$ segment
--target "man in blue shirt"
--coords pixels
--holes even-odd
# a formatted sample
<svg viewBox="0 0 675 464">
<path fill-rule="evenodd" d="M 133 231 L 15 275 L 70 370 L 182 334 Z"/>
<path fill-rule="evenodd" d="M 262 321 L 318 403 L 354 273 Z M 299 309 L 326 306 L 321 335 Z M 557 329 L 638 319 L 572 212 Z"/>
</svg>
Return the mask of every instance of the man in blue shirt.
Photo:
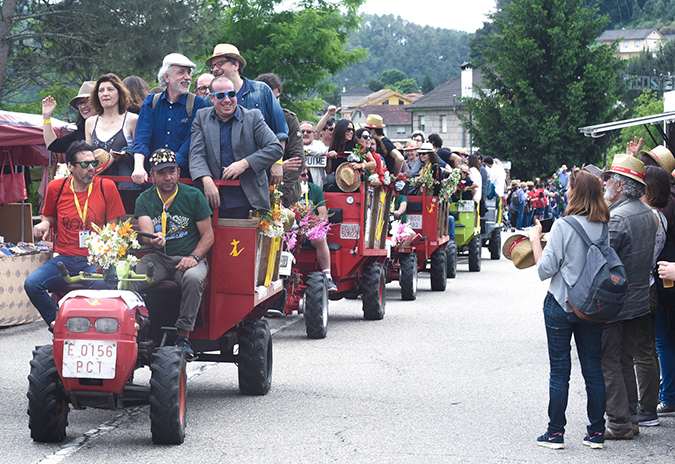
<svg viewBox="0 0 675 464">
<path fill-rule="evenodd" d="M 567 171 L 567 166 L 563 164 L 558 174 L 558 179 L 561 185 L 562 189 L 566 189 L 566 187 L 569 177 L 569 175 Z"/>
<path fill-rule="evenodd" d="M 238 48 L 230 44 L 218 44 L 214 50 L 213 56 L 206 60 L 206 65 L 212 70 L 212 74 L 217 77 L 221 76 L 226 77 L 234 84 L 238 105 L 247 109 L 257 109 L 261 111 L 264 120 L 276 136 L 284 149 L 288 136 L 288 128 L 282 108 L 271 89 L 264 83 L 250 80 L 242 76 L 242 72 L 246 65 L 246 61 L 239 53 Z M 270 172 L 270 184 L 276 184 L 282 181 L 283 175 L 282 164 L 274 164 Z"/>
<path fill-rule="evenodd" d="M 162 148 L 171 150 L 175 153 L 179 166 L 184 173 L 189 173 L 188 161 L 190 141 L 190 130 L 196 111 L 206 106 L 204 101 L 201 97 L 188 93 L 191 82 L 191 74 L 196 65 L 183 55 L 176 53 L 171 53 L 164 58 L 162 67 L 158 73 L 158 81 L 161 87 L 165 89 L 156 100 L 156 95 L 151 94 L 146 97 L 141 108 L 136 129 L 133 148 L 134 156 L 134 170 L 131 176 L 134 182 L 140 184 L 147 182 L 148 176 L 144 166 L 145 160 L 157 149 Z"/>
</svg>

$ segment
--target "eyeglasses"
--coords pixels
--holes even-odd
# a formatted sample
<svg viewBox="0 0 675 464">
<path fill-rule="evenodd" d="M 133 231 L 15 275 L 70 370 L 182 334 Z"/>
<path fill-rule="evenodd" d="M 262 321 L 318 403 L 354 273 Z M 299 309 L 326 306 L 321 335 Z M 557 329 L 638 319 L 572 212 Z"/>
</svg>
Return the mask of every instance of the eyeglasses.
<svg viewBox="0 0 675 464">
<path fill-rule="evenodd" d="M 208 90 L 208 86 L 200 86 L 196 88 L 196 91 L 200 92 L 204 92 Z"/>
<path fill-rule="evenodd" d="M 416 139 L 412 139 L 418 142 L 423 142 L 423 139 L 421 138 L 414 138 Z"/>
<path fill-rule="evenodd" d="M 85 169 L 90 165 L 94 167 L 97 167 L 99 163 L 99 160 L 94 160 L 90 161 L 84 161 L 72 163 L 75 165 L 78 165 L 83 168 Z"/>
<path fill-rule="evenodd" d="M 219 68 L 223 66 L 226 63 L 230 61 L 226 59 L 222 59 L 224 60 L 219 60 L 218 62 L 212 63 L 212 64 L 210 68 L 212 70 L 217 67 Z"/>
<path fill-rule="evenodd" d="M 79 107 L 83 105 L 84 105 L 88 104 L 88 100 L 87 98 L 83 98 L 76 102 L 76 106 Z"/>
<path fill-rule="evenodd" d="M 236 90 L 229 90 L 231 91 L 223 92 L 218 92 L 210 93 L 210 95 L 215 97 L 218 100 L 223 100 L 226 96 L 230 99 L 231 99 L 235 98 L 236 94 Z"/>
<path fill-rule="evenodd" d="M 325 127 L 324 130 L 331 131 L 331 133 L 334 129 L 334 126 L 330 126 L 332 127 Z"/>
<path fill-rule="evenodd" d="M 315 132 L 312 130 L 301 130 L 301 133 L 304 134 L 311 134 Z"/>
</svg>

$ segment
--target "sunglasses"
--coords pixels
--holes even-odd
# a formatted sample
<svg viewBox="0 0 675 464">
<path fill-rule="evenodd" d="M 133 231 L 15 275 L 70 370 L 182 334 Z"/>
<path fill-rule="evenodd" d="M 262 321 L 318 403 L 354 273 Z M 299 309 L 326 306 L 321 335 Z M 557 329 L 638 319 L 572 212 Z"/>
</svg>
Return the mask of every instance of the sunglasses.
<svg viewBox="0 0 675 464">
<path fill-rule="evenodd" d="M 87 161 L 75 162 L 74 165 L 78 165 L 81 167 L 86 169 L 89 165 L 94 166 L 92 167 L 97 167 L 99 163 L 99 160 L 94 160 L 92 161 Z"/>
<path fill-rule="evenodd" d="M 223 100 L 226 96 L 230 99 L 231 99 L 235 98 L 236 94 L 236 90 L 229 90 L 231 91 L 224 92 L 220 92 L 210 93 L 210 95 L 214 97 L 218 100 Z"/>
<path fill-rule="evenodd" d="M 367 134 L 362 134 L 361 138 L 364 140 L 367 140 L 371 138 L 371 136 Z"/>
<path fill-rule="evenodd" d="M 304 134 L 311 134 L 315 132 L 312 130 L 301 130 L 301 133 Z"/>
<path fill-rule="evenodd" d="M 324 130 L 331 131 L 331 133 L 334 129 L 334 126 L 330 126 L 332 127 L 325 127 Z"/>
<path fill-rule="evenodd" d="M 303 173 L 299 175 L 300 178 L 304 178 L 309 176 L 308 175 L 307 173 Z"/>
<path fill-rule="evenodd" d="M 347 127 L 346 132 L 354 132 L 354 128 L 352 127 L 348 128 Z"/>
</svg>

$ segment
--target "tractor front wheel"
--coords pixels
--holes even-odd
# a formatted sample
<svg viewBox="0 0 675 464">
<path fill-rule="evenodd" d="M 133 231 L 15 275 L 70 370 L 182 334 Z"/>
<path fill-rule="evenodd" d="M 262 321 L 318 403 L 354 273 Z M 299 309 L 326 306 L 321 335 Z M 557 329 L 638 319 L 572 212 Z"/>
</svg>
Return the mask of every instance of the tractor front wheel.
<svg viewBox="0 0 675 464">
<path fill-rule="evenodd" d="M 492 231 L 489 241 L 488 247 L 490 254 L 492 260 L 499 260 L 501 255 L 501 235 L 500 230 L 497 228 Z"/>
<path fill-rule="evenodd" d="M 432 254 L 430 258 L 431 262 L 431 291 L 445 291 L 447 284 L 447 269 L 446 250 L 443 248 L 437 248 Z"/>
<path fill-rule="evenodd" d="M 401 294 L 402 300 L 415 300 L 417 295 L 418 273 L 418 266 L 417 255 L 414 251 L 410 253 L 401 253 L 399 259 L 400 263 L 399 284 L 401 288 Z"/>
<path fill-rule="evenodd" d="M 29 427 L 31 431 L 31 437 L 34 441 L 55 443 L 63 441 L 66 436 L 66 429 L 68 422 L 69 405 L 65 389 L 55 366 L 53 355 L 53 349 L 51 345 L 37 347 L 33 352 L 33 358 L 30 362 L 31 368 L 29 376 L 28 403 Z"/>
<path fill-rule="evenodd" d="M 481 269 L 481 253 L 482 251 L 481 240 L 479 236 L 474 236 L 470 241 L 468 247 L 468 254 L 469 272 L 479 272 Z"/>
<path fill-rule="evenodd" d="M 385 312 L 386 298 L 385 294 L 386 288 L 386 277 L 384 269 L 382 265 L 378 263 L 369 263 L 364 268 L 362 288 L 363 292 L 362 295 L 364 319 L 369 320 L 379 320 L 383 319 Z"/>
<path fill-rule="evenodd" d="M 453 279 L 456 277 L 457 269 L 457 246 L 455 241 L 449 241 L 446 247 L 447 279 Z"/>
<path fill-rule="evenodd" d="M 186 379 L 186 361 L 182 349 L 174 346 L 165 346 L 157 349 L 153 354 L 153 361 L 150 366 L 151 373 L 150 388 L 150 412 L 152 439 L 154 444 L 180 444 L 184 442 L 186 423 L 186 402 L 187 396 Z"/>
<path fill-rule="evenodd" d="M 327 333 L 328 311 L 328 294 L 326 282 L 326 275 L 322 272 L 312 272 L 309 276 L 305 293 L 305 308 L 304 315 L 307 337 L 313 339 L 320 339 L 325 338 Z"/>
</svg>

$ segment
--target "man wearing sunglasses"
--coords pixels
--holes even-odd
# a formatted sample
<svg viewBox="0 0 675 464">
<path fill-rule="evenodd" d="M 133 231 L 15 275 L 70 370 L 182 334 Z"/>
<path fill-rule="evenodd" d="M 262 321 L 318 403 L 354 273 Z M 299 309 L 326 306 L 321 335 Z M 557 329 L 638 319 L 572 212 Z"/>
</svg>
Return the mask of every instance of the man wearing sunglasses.
<svg viewBox="0 0 675 464">
<path fill-rule="evenodd" d="M 244 108 L 238 104 L 238 97 L 232 81 L 225 77 L 217 77 L 210 83 L 210 97 L 214 108 L 204 108 L 197 112 L 192 128 L 189 162 L 191 178 L 203 184 L 204 193 L 211 207 L 215 208 L 219 207 L 219 217 L 240 218 L 247 218 L 250 209 L 270 210 L 267 169 L 283 157 L 283 148 L 275 135 L 265 122 L 260 112 Z M 212 179 L 239 179 L 241 186 L 217 188 Z"/>
<path fill-rule="evenodd" d="M 24 284 L 26 294 L 50 328 L 56 316 L 56 304 L 48 293 L 66 285 L 57 266 L 57 262 L 63 262 L 71 276 L 83 272 L 95 272 L 97 266 L 87 262 L 88 249 L 84 241 L 90 232 L 92 223 L 102 227 L 108 222 L 115 222 L 125 211 L 118 191 L 113 181 L 94 177 L 99 162 L 94 156 L 92 147 L 82 140 L 71 144 L 66 153 L 66 160 L 71 176 L 50 182 L 47 188 L 41 222 L 33 227 L 33 235 L 36 240 L 46 240 L 51 229 L 55 229 L 57 235 L 54 241 L 54 251 L 60 255 L 48 261 L 29 275 Z M 91 287 L 105 287 L 104 282 L 91 282 Z"/>
</svg>

